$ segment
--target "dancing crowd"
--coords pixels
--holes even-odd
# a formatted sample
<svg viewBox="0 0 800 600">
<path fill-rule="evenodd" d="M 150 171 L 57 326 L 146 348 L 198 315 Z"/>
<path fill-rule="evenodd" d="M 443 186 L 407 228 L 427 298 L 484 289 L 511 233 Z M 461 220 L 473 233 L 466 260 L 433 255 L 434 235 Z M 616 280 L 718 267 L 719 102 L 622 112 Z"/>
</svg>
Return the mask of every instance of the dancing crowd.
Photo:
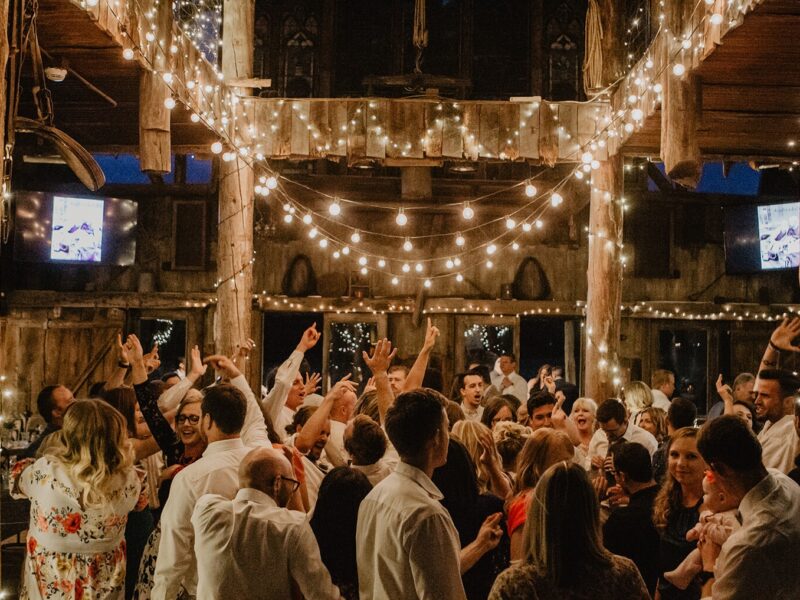
<svg viewBox="0 0 800 600">
<path fill-rule="evenodd" d="M 530 383 L 518 374 L 515 355 L 503 354 L 492 364 L 472 364 L 457 377 L 448 399 L 428 365 L 439 331 L 429 320 L 424 343 L 412 366 L 392 364 L 398 349 L 382 339 L 362 358 L 370 380 L 356 383 L 348 375 L 318 395 L 320 376 L 309 371 L 305 356 L 321 337 L 312 324 L 283 364 L 269 374 L 265 388 L 254 393 L 241 370 L 254 343 L 248 339 L 233 357 L 191 351 L 188 369 L 158 377 L 158 349 L 146 352 L 135 335 L 117 339 L 118 367 L 83 400 L 62 385 L 46 386 L 37 397 L 38 410 L 49 425 L 12 469 L 11 494 L 31 501 L 22 598 L 196 599 L 576 599 L 593 598 L 694 600 L 706 597 L 780 600 L 800 597 L 800 394 L 798 374 L 781 369 L 780 357 L 799 352 L 800 318 L 784 320 L 774 331 L 755 375 L 740 373 L 729 386 L 717 379 L 718 400 L 699 429 L 695 402 L 675 394 L 675 374 L 659 369 L 650 382 L 627 382 L 620 398 L 585 398 L 563 376 L 563 368 L 544 366 Z"/>
</svg>

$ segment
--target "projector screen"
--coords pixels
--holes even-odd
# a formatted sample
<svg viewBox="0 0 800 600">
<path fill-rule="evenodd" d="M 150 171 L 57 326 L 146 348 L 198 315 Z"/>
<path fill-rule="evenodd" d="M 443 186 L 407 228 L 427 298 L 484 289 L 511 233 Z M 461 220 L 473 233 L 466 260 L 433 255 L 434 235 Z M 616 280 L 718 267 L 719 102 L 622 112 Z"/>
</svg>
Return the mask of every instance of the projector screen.
<svg viewBox="0 0 800 600">
<path fill-rule="evenodd" d="M 76 198 L 55 195 L 53 201 L 52 234 L 51 239 L 50 258 L 54 260 L 80 262 L 102 262 L 103 219 L 104 203 L 103 199 Z"/>
</svg>

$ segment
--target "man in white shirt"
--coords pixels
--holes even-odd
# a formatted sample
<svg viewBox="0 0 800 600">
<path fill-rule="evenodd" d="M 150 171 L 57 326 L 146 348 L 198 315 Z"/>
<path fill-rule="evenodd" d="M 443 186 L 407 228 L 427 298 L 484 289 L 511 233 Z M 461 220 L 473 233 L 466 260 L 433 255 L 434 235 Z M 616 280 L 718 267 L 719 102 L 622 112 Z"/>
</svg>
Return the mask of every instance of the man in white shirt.
<svg viewBox="0 0 800 600">
<path fill-rule="evenodd" d="M 330 411 L 330 438 L 328 444 L 328 450 L 332 445 L 338 455 L 337 459 L 346 457 L 347 453 L 345 449 L 344 438 L 344 433 L 348 422 L 352 419 L 357 399 L 355 391 L 348 389 L 336 398 Z"/>
<path fill-rule="evenodd" d="M 712 596 L 716 600 L 767 598 L 774 600 L 787 600 L 797 598 L 800 587 L 800 572 L 797 562 L 800 551 L 800 487 L 784 475 L 774 470 L 767 470 L 762 462 L 761 447 L 746 424 L 735 416 L 729 415 L 720 417 L 705 424 L 698 435 L 697 446 L 720 489 L 738 504 L 738 516 L 742 527 L 729 536 L 721 548 L 709 540 L 700 543 L 700 547 L 704 568 L 701 578 L 704 582 L 704 596 Z"/>
<path fill-rule="evenodd" d="M 499 390 L 500 394 L 509 394 L 514 396 L 523 403 L 527 401 L 528 395 L 527 381 L 516 372 L 517 364 L 514 354 L 507 353 L 500 356 L 498 360 L 497 367 L 500 372 L 493 370 L 491 374 L 491 381 L 493 386 Z"/>
<path fill-rule="evenodd" d="M 471 370 L 460 376 L 461 384 L 459 388 L 462 409 L 467 420 L 480 421 L 484 408 L 481 404 L 484 392 L 485 383 L 482 376 L 478 370 Z"/>
<path fill-rule="evenodd" d="M 790 372 L 777 369 L 762 369 L 757 376 L 754 389 L 756 394 L 755 407 L 757 418 L 766 424 L 757 436 L 762 448 L 763 462 L 765 466 L 787 473 L 794 468 L 794 461 L 798 448 L 798 437 L 794 427 L 794 416 L 793 404 L 794 396 L 800 386 L 800 380 Z"/>
<path fill-rule="evenodd" d="M 448 421 L 443 405 L 435 395 L 424 389 L 402 394 L 387 411 L 385 425 L 389 438 L 401 456 L 401 461 L 394 472 L 378 484 L 362 502 L 359 511 L 357 530 L 357 555 L 360 599 L 364 600 L 434 598 L 438 600 L 466 598 L 460 575 L 460 550 L 458 534 L 450 516 L 440 503 L 443 496 L 431 480 L 434 469 L 446 463 L 448 444 Z"/>
<path fill-rule="evenodd" d="M 347 425 L 344 436 L 344 442 L 348 453 L 352 460 L 351 467 L 364 473 L 374 487 L 392 473 L 396 466 L 398 461 L 387 455 L 387 441 L 385 433 L 379 425 L 369 417 L 363 414 L 357 416 Z"/>
<path fill-rule="evenodd" d="M 161 517 L 162 531 L 151 597 L 155 600 L 175 600 L 183 587 L 189 595 L 195 595 L 197 578 L 196 564 L 193 549 L 194 536 L 191 521 L 191 517 L 197 498 L 206 493 L 218 494 L 232 499 L 238 490 L 238 470 L 240 462 L 253 446 L 272 446 L 267 436 L 262 413 L 244 377 L 227 357 L 216 355 L 205 358 L 204 362 L 212 364 L 215 369 L 231 380 L 231 384 L 218 384 L 206 390 L 201 407 L 200 433 L 209 443 L 201 458 L 178 473 L 173 480 L 169 497 Z"/>
<path fill-rule="evenodd" d="M 318 545 L 304 513 L 287 509 L 287 503 L 298 487 L 289 461 L 273 449 L 259 448 L 249 452 L 242 461 L 239 470 L 239 490 L 233 500 L 216 494 L 203 495 L 197 502 L 191 519 L 195 535 L 195 551 L 198 563 L 197 600 L 217 600 L 223 598 L 235 598 L 251 600 L 281 600 L 292 597 L 292 580 L 296 583 L 305 599 L 339 599 L 340 595 L 321 559 Z"/>
<path fill-rule="evenodd" d="M 638 443 L 645 447 L 652 457 L 658 446 L 657 441 L 653 435 L 631 422 L 624 404 L 615 398 L 609 398 L 599 405 L 596 414 L 596 419 L 598 423 L 598 429 L 591 438 L 588 451 L 588 458 L 589 464 L 584 466 L 588 469 L 593 467 L 601 470 L 608 453 L 609 445 L 623 440 Z"/>
<path fill-rule="evenodd" d="M 651 390 L 653 398 L 653 406 L 663 410 L 668 411 L 672 396 L 675 390 L 675 375 L 669 370 L 659 369 L 653 372 L 651 379 Z"/>
<path fill-rule="evenodd" d="M 316 323 L 305 330 L 296 348 L 285 362 L 278 368 L 273 385 L 262 402 L 264 413 L 271 420 L 274 429 L 280 439 L 284 440 L 288 437 L 286 426 L 291 424 L 295 411 L 303 402 L 306 392 L 302 377 L 299 373 L 299 369 L 306 352 L 316 345 L 321 335 L 316 329 Z"/>
</svg>

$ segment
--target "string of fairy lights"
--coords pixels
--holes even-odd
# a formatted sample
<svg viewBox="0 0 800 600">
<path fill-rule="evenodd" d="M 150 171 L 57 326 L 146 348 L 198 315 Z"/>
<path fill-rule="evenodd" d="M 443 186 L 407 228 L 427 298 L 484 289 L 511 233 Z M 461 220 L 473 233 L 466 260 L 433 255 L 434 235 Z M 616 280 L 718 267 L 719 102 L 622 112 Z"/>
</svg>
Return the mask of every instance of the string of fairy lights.
<svg viewBox="0 0 800 600">
<path fill-rule="evenodd" d="M 334 258 L 352 255 L 363 273 L 374 272 L 385 273 L 394 285 L 403 277 L 413 277 L 429 288 L 433 280 L 451 276 L 462 282 L 464 272 L 479 265 L 492 269 L 495 254 L 509 248 L 518 249 L 522 233 L 530 233 L 544 226 L 543 214 L 547 208 L 555 208 L 563 203 L 562 187 L 572 177 L 581 179 L 600 166 L 597 151 L 605 152 L 613 140 L 616 145 L 633 133 L 660 102 L 663 87 L 658 78 L 668 69 L 678 78 L 686 73 L 687 51 L 699 52 L 703 45 L 702 37 L 694 39 L 707 20 L 711 26 L 718 26 L 727 18 L 731 23 L 750 7 L 742 2 L 728 2 L 719 13 L 714 0 L 699 0 L 693 10 L 693 16 L 705 3 L 706 11 L 682 37 L 673 36 L 673 45 L 666 62 L 658 67 L 652 57 L 652 45 L 622 83 L 630 91 L 625 104 L 614 112 L 595 117 L 602 128 L 564 160 L 580 160 L 579 165 L 551 189 L 548 202 L 530 180 L 511 186 L 525 186 L 526 204 L 505 216 L 474 225 L 475 205 L 489 196 L 463 201 L 464 231 L 442 232 L 425 236 L 390 234 L 345 225 L 336 220 L 350 201 L 345 198 L 330 198 L 327 215 L 310 209 L 288 192 L 287 187 L 297 183 L 271 173 L 258 143 L 258 131 L 235 92 L 223 83 L 224 77 L 217 67 L 203 60 L 203 68 L 196 66 L 192 77 L 182 81 L 173 57 L 182 51 L 188 60 L 186 42 L 200 52 L 207 24 L 199 23 L 184 31 L 168 47 L 156 25 L 156 1 L 147 11 L 136 1 L 146 21 L 145 48 L 130 43 L 122 51 L 127 60 L 138 58 L 150 68 L 156 69 L 148 57 L 151 48 L 160 53 L 161 75 L 172 94 L 164 100 L 168 109 L 176 108 L 178 100 L 190 109 L 192 121 L 204 123 L 220 137 L 209 149 L 225 161 L 240 160 L 252 167 L 265 171 L 255 192 L 263 197 L 274 191 L 285 212 L 283 219 L 288 225 L 296 218 L 306 227 L 306 234 L 324 249 L 330 249 Z M 455 245 L 447 256 L 403 260 L 415 249 L 414 243 L 427 238 L 451 236 Z M 463 121 L 458 101 L 442 105 L 442 117 L 437 123 L 450 118 L 463 134 L 466 155 L 471 155 L 470 145 L 482 147 Z M 401 252 L 394 247 L 385 253 L 353 249 L 360 243 L 372 239 L 402 241 Z M 364 117 L 372 132 L 389 145 L 398 146 L 387 136 L 369 101 Z M 474 241 L 464 234 L 497 225 L 502 220 L 506 228 L 498 235 Z M 251 259 L 217 280 L 216 287 L 241 275 L 255 263 L 255 252 Z M 396 208 L 395 223 L 401 229 L 407 226 L 410 214 L 424 206 Z M 113 13 L 118 0 L 83 0 L 87 8 L 105 1 Z M 203 8 L 198 14 L 214 14 L 214 0 L 203 0 Z M 429 269 L 439 260 L 445 269 L 435 273 Z M 308 130 L 315 140 L 319 134 L 309 121 Z M 292 111 L 302 111 L 301 104 L 292 102 Z M 621 243 L 612 241 L 608 249 L 621 248 Z M 604 237 L 604 232 L 586 232 L 590 236 Z M 559 126 L 559 135 L 570 136 L 563 127 Z M 606 195 L 606 201 L 626 202 Z M 306 121 L 309 115 L 301 113 L 298 118 Z"/>
</svg>

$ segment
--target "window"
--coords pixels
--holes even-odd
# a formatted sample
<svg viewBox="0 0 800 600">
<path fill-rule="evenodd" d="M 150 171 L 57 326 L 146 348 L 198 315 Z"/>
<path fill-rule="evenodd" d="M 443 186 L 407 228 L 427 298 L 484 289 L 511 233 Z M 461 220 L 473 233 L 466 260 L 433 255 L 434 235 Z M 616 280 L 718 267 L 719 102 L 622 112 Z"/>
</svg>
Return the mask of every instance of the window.
<svg viewBox="0 0 800 600">
<path fill-rule="evenodd" d="M 387 320 L 385 315 L 325 315 L 324 354 L 324 374 L 323 381 L 326 390 L 346 375 L 351 374 L 351 379 L 359 384 L 359 394 L 372 374 L 363 362 L 362 351 L 370 352 L 379 339 L 386 336 Z"/>
<path fill-rule="evenodd" d="M 567 100 L 577 100 L 582 98 L 582 82 L 581 78 L 583 57 L 584 24 L 586 9 L 586 3 L 579 0 L 566 0 L 558 2 L 545 2 L 545 42 L 546 68 L 544 73 L 546 96 L 548 100 L 560 101 Z"/>
<path fill-rule="evenodd" d="M 478 363 L 493 369 L 495 362 L 500 355 L 507 352 L 518 354 L 519 346 L 519 335 L 518 320 L 514 317 L 466 317 L 457 317 L 457 326 L 456 361 L 457 369 L 466 369 L 471 363 Z"/>
<path fill-rule="evenodd" d="M 180 319 L 175 319 L 165 315 L 164 317 L 141 318 L 139 322 L 139 337 L 145 353 L 149 352 L 157 343 L 159 357 L 161 364 L 157 372 L 159 376 L 177 370 L 181 364 L 186 368 L 186 357 L 187 335 L 186 320 Z"/>
</svg>

